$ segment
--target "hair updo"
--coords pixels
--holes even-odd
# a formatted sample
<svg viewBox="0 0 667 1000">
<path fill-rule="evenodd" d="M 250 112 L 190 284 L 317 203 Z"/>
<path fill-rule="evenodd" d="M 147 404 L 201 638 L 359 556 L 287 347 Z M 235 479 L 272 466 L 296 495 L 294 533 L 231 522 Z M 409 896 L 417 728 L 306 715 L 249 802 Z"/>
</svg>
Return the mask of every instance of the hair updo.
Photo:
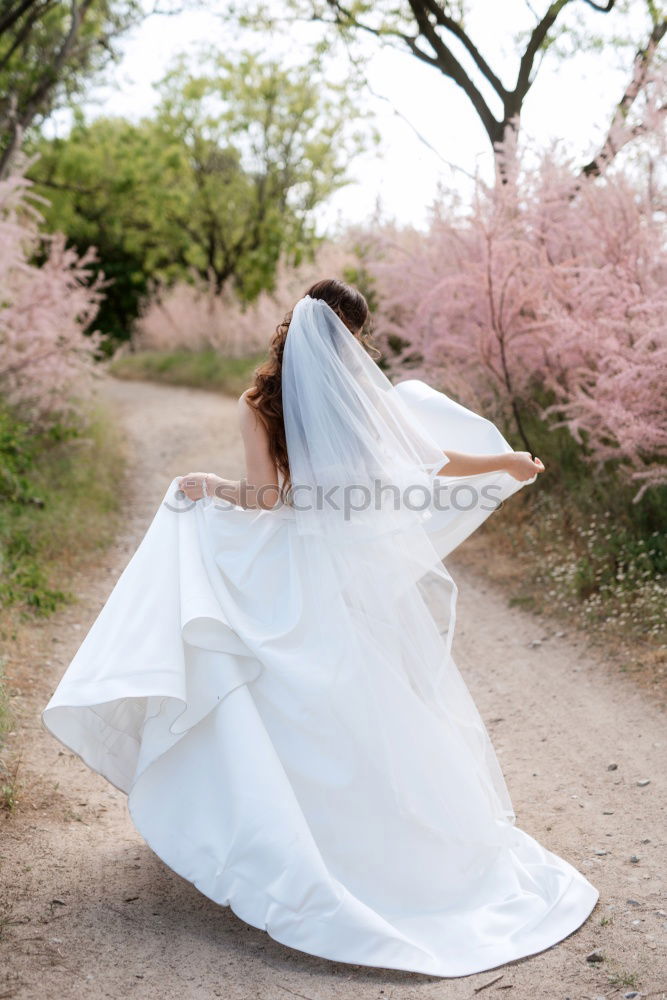
<svg viewBox="0 0 667 1000">
<path fill-rule="evenodd" d="M 285 342 L 292 315 L 291 310 L 277 327 L 269 344 L 268 359 L 254 371 L 253 385 L 245 393 L 246 401 L 255 411 L 267 430 L 270 454 L 283 478 L 283 500 L 290 483 L 290 476 L 282 404 L 282 362 Z M 358 289 L 338 279 L 320 279 L 303 294 L 325 301 L 352 333 L 369 352 L 374 351 L 368 328 L 369 308 L 366 299 Z"/>
</svg>

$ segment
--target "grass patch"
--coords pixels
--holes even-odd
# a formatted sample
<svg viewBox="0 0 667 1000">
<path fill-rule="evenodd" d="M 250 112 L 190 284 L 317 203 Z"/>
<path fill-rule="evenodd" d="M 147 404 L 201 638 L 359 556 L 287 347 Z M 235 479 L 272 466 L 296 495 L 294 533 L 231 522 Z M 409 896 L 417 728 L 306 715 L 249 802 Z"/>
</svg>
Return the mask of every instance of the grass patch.
<svg viewBox="0 0 667 1000">
<path fill-rule="evenodd" d="M 608 974 L 608 981 L 610 986 L 619 988 L 628 987 L 637 990 L 639 989 L 639 977 L 638 973 L 625 970 L 620 971 Z"/>
<path fill-rule="evenodd" d="M 23 617 L 46 616 L 72 597 L 68 585 L 71 573 L 84 556 L 95 550 L 103 550 L 114 536 L 122 495 L 119 485 L 125 466 L 125 457 L 120 435 L 106 410 L 99 405 L 89 408 L 80 424 L 67 426 L 59 425 L 37 434 L 7 408 L 0 406 L 0 626 L 7 609 L 19 609 Z"/>
<path fill-rule="evenodd" d="M 17 781 L 18 761 L 11 760 L 6 748 L 7 737 L 13 728 L 13 718 L 10 707 L 10 702 L 4 672 L 4 662 L 0 660 L 0 812 L 11 812 L 15 808 L 17 800 Z M 0 935 L 2 921 L 0 917 Z"/>
<path fill-rule="evenodd" d="M 67 582 L 93 552 L 104 550 L 117 532 L 123 495 L 119 485 L 125 469 L 125 451 L 118 429 L 103 405 L 89 406 L 78 425 L 59 425 L 38 433 L 0 401 L 0 640 L 14 642 L 33 619 L 46 617 L 73 597 Z M 0 812 L 11 813 L 18 805 L 20 756 L 6 738 L 15 727 L 4 671 L 4 662 L 0 660 Z"/>
<path fill-rule="evenodd" d="M 173 385 L 179 385 L 218 391 L 228 395 L 237 396 L 250 384 L 254 370 L 264 359 L 265 355 L 255 355 L 244 358 L 226 358 L 212 348 L 194 351 L 183 349 L 168 351 L 139 351 L 125 355 L 111 361 L 108 366 L 110 373 L 122 379 L 155 381 Z"/>
</svg>

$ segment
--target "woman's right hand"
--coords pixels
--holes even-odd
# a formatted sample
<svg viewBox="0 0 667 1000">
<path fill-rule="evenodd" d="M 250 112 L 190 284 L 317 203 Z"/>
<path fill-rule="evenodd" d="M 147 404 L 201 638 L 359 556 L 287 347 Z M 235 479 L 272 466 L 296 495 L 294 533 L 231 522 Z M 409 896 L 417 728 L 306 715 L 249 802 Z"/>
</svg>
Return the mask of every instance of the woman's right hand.
<svg viewBox="0 0 667 1000">
<path fill-rule="evenodd" d="M 178 478 L 178 488 L 183 491 L 188 498 L 193 501 L 201 500 L 204 495 L 203 482 L 206 481 L 207 492 L 209 496 L 213 495 L 216 486 L 223 481 L 214 474 L 202 472 L 194 472 Z"/>
<path fill-rule="evenodd" d="M 543 472 L 545 468 L 540 459 L 536 457 L 533 459 L 529 452 L 511 452 L 506 455 L 503 461 L 503 470 L 520 482 L 525 482 L 531 479 L 537 474 Z"/>
</svg>

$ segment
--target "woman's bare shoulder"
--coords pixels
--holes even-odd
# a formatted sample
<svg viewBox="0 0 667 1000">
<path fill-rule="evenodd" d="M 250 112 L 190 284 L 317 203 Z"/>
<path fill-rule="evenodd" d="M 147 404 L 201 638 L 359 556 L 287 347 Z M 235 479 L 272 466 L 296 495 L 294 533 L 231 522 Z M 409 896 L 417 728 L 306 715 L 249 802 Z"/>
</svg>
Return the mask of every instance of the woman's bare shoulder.
<svg viewBox="0 0 667 1000">
<path fill-rule="evenodd" d="M 247 397 L 250 390 L 246 388 L 239 397 L 237 406 L 238 408 L 239 421 L 242 432 L 249 435 L 255 434 L 259 437 L 266 437 L 266 432 L 264 424 L 255 408 L 250 402 Z"/>
<path fill-rule="evenodd" d="M 256 416 L 256 412 L 247 398 L 250 390 L 248 388 L 243 391 L 238 399 L 238 403 L 237 403 L 239 415 L 241 422 L 246 421 L 252 416 Z"/>
</svg>

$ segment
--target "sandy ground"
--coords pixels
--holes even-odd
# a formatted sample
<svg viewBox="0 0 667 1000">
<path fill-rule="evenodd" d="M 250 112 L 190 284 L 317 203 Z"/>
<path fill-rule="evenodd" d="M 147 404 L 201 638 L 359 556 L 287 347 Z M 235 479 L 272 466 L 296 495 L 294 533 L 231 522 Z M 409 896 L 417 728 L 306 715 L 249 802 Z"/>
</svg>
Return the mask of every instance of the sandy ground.
<svg viewBox="0 0 667 1000">
<path fill-rule="evenodd" d="M 586 636 L 562 632 L 518 609 L 509 609 L 505 596 L 453 559 L 448 563 L 461 587 L 455 656 L 493 736 L 522 828 L 581 869 L 600 890 L 601 899 L 585 926 L 546 952 L 496 970 L 456 980 L 328 962 L 286 948 L 199 894 L 193 886 L 170 871 L 142 841 L 129 820 L 124 796 L 91 771 L 42 729 L 38 716 L 145 530 L 172 476 L 203 468 L 233 477 L 240 472 L 241 451 L 236 429 L 234 401 L 196 390 L 108 380 L 99 390 L 111 400 L 127 433 L 133 473 L 121 487 L 126 495 L 127 525 L 114 546 L 69 584 L 81 599 L 32 629 L 28 640 L 9 652 L 8 666 L 19 723 L 15 740 L 22 749 L 20 806 L 1 826 L 2 895 L 0 901 L 9 920 L 0 939 L 0 998 L 190 998 L 345 1000 L 405 1000 L 434 998 L 503 997 L 512 1000 L 578 1000 L 642 995 L 667 998 L 667 898 L 665 796 L 667 741 L 665 717 L 628 678 L 609 671 L 600 653 L 587 648 Z M 586 960 L 597 949 L 603 961 Z"/>
</svg>

